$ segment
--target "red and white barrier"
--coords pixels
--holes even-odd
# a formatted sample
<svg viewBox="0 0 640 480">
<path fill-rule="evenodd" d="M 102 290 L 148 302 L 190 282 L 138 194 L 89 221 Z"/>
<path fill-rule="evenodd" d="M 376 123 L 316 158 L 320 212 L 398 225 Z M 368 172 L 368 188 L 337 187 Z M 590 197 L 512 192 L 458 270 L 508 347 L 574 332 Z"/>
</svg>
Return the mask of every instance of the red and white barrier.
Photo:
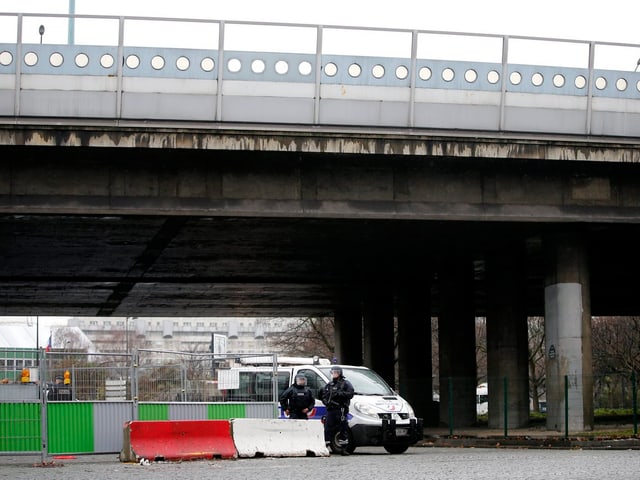
<svg viewBox="0 0 640 480">
<path fill-rule="evenodd" d="M 164 460 L 171 461 L 219 458 L 254 457 L 326 456 L 330 454 L 325 445 L 322 425 L 320 421 L 277 419 L 235 419 L 227 420 L 128 421 L 124 426 L 124 447 L 120 454 L 120 462 L 131 462 Z"/>
<path fill-rule="evenodd" d="M 325 445 L 322 422 L 309 420 L 263 419 L 254 419 L 244 418 L 232 420 L 232 434 L 236 449 L 239 457 L 254 457 L 258 456 L 273 457 L 304 456 L 328 456 L 329 452 Z"/>
</svg>

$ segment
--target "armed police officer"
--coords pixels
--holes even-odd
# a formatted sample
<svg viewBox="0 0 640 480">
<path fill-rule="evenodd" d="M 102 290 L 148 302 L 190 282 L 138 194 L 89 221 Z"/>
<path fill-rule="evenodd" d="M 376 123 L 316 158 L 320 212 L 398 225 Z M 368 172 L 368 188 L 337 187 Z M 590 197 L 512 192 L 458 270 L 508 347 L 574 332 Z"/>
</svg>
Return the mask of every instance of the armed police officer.
<svg viewBox="0 0 640 480">
<path fill-rule="evenodd" d="M 348 455 L 348 414 L 350 401 L 354 394 L 354 389 L 352 385 L 343 375 L 343 369 L 335 364 L 330 370 L 333 379 L 323 388 L 322 395 L 322 401 L 327 408 L 327 412 L 324 424 L 324 435 L 327 446 L 330 446 L 344 455 Z"/>
<path fill-rule="evenodd" d="M 315 407 L 315 399 L 312 391 L 306 384 L 306 377 L 301 374 L 296 375 L 294 384 L 287 388 L 280 397 L 279 401 L 283 411 L 288 415 L 290 419 L 308 419 L 308 413 Z"/>
</svg>

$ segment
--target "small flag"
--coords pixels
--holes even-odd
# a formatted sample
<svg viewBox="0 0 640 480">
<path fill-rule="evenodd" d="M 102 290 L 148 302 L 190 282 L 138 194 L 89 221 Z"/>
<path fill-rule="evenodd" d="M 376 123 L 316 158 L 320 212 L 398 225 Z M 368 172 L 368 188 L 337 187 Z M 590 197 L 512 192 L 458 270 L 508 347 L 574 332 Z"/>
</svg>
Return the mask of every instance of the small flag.
<svg viewBox="0 0 640 480">
<path fill-rule="evenodd" d="M 50 336 L 49 336 L 47 345 L 45 349 L 46 352 L 49 352 L 51 350 L 52 346 L 52 337 L 50 332 Z"/>
</svg>

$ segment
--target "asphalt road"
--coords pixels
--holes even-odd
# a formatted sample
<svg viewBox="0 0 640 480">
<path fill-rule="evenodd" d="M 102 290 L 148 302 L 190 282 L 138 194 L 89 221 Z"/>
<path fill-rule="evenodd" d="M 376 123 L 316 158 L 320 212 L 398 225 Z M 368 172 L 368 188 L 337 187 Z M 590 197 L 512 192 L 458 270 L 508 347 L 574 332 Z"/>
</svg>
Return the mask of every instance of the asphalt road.
<svg viewBox="0 0 640 480">
<path fill-rule="evenodd" d="M 434 480 L 522 479 L 549 480 L 600 480 L 604 479 L 629 480 L 640 480 L 640 453 L 636 450 L 601 450 L 445 448 L 415 447 L 400 455 L 390 455 L 378 448 L 361 448 L 349 457 L 336 456 L 316 458 L 260 458 L 229 460 L 205 460 L 177 463 L 159 462 L 144 466 L 132 463 L 120 463 L 115 455 L 100 455 L 80 456 L 71 460 L 54 460 L 52 465 L 43 467 L 39 457 L 18 457 L 0 456 L 0 479 L 22 480 L 37 479 L 83 480 L 90 479 L 128 480 L 135 479 L 171 480 L 208 478 L 230 480 L 282 480 L 306 478 L 336 480 L 382 479 L 405 480 L 427 479 Z"/>
</svg>

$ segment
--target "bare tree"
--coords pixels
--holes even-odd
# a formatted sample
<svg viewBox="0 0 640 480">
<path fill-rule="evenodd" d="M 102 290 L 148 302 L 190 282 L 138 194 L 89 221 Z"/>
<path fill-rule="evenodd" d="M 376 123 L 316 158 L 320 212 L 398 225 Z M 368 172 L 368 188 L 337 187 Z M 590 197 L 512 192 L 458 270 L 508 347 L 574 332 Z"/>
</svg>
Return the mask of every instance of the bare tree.
<svg viewBox="0 0 640 480">
<path fill-rule="evenodd" d="M 545 383 L 546 374 L 545 365 L 545 342 L 544 317 L 530 317 L 528 320 L 528 342 L 529 346 L 528 359 L 529 381 L 529 394 L 533 404 L 533 411 L 540 411 L 540 399 L 546 394 Z"/>
<path fill-rule="evenodd" d="M 487 338 L 486 317 L 478 317 L 475 321 L 476 343 L 476 358 L 477 372 L 476 385 L 483 381 L 487 381 Z"/>
<path fill-rule="evenodd" d="M 593 317 L 592 322 L 594 372 L 598 374 L 617 373 L 628 373 L 640 371 L 640 317 Z"/>
<path fill-rule="evenodd" d="M 335 351 L 334 333 L 335 327 L 333 317 L 307 317 L 305 318 L 291 319 L 287 327 L 283 332 L 271 335 L 268 341 L 270 346 L 274 351 L 293 356 L 312 356 L 316 355 L 327 358 L 332 358 Z"/>
</svg>

